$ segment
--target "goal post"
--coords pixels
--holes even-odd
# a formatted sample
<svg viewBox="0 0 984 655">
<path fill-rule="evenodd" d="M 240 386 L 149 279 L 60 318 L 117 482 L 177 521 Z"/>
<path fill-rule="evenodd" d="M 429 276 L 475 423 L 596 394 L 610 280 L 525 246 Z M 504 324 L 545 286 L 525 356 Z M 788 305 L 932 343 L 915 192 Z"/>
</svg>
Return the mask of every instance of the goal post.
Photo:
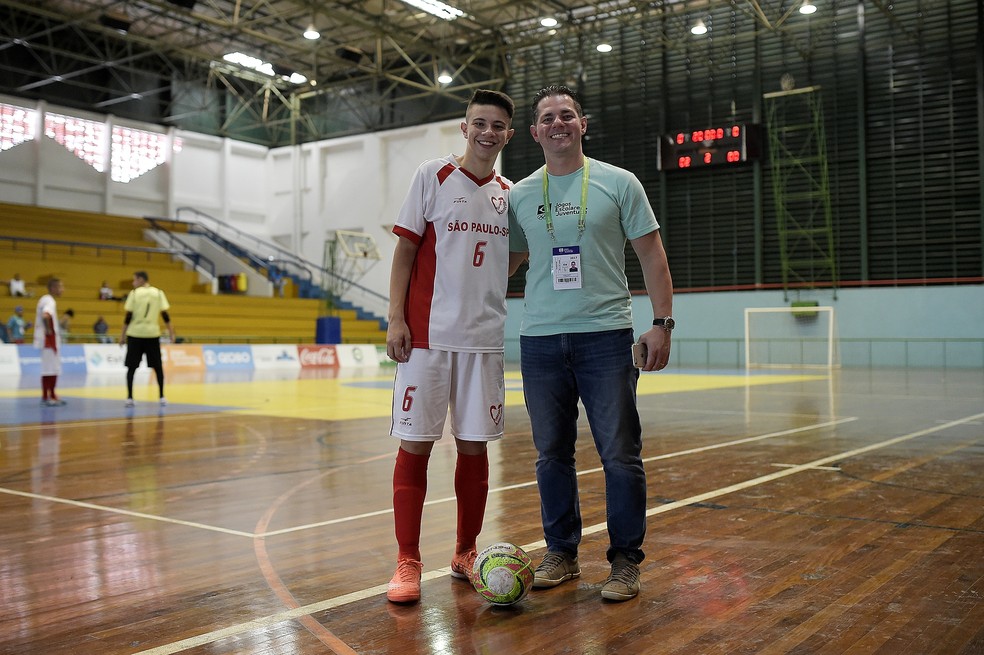
<svg viewBox="0 0 984 655">
<path fill-rule="evenodd" d="M 835 309 L 830 306 L 811 306 L 807 307 L 752 307 L 744 309 L 745 366 L 747 370 L 755 368 L 831 368 L 839 366 Z"/>
</svg>

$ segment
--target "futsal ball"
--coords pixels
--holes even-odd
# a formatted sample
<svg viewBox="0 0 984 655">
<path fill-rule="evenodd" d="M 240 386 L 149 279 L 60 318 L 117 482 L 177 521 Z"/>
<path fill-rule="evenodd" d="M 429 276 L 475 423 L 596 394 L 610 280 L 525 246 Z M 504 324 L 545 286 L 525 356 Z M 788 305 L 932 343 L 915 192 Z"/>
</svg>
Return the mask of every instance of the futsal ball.
<svg viewBox="0 0 984 655">
<path fill-rule="evenodd" d="M 490 603 L 497 606 L 507 606 L 516 603 L 524 598 L 533 584 L 534 576 L 533 563 L 530 557 L 522 548 L 510 543 L 502 542 L 490 545 L 477 555 L 474 565 L 473 585 L 482 597 Z"/>
</svg>

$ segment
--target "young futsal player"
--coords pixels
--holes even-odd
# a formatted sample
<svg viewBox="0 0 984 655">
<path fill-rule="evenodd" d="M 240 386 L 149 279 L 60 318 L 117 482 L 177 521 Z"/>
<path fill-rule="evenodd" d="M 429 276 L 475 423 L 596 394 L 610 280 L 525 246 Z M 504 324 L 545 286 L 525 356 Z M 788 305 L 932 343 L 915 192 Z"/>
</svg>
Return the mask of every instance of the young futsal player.
<svg viewBox="0 0 984 655">
<path fill-rule="evenodd" d="M 61 336 L 55 299 L 61 296 L 64 287 L 61 279 L 53 278 L 47 282 L 47 293 L 40 298 L 37 303 L 33 344 L 41 351 L 41 372 L 42 394 L 41 406 L 59 406 L 67 404 L 58 397 L 55 391 L 58 376 L 62 370 L 59 351 L 61 346 Z"/>
<path fill-rule="evenodd" d="M 386 593 L 391 602 L 413 602 L 420 599 L 421 560 L 420 545 L 421 519 L 426 492 L 428 460 L 434 443 L 441 438 L 449 411 L 457 455 L 454 485 L 457 502 L 457 538 L 450 566 L 453 577 L 468 578 L 476 555 L 476 539 L 482 527 L 488 491 L 487 443 L 503 435 L 503 349 L 508 253 L 507 201 L 510 182 L 495 174 L 494 162 L 512 135 L 513 102 L 506 94 L 478 89 L 469 102 L 461 129 L 466 142 L 464 153 L 427 161 L 418 167 L 393 230 L 399 238 L 392 262 L 387 353 L 397 364 L 394 388 L 391 435 L 401 439 L 393 476 L 393 501 L 398 554 L 397 568 Z"/>
</svg>

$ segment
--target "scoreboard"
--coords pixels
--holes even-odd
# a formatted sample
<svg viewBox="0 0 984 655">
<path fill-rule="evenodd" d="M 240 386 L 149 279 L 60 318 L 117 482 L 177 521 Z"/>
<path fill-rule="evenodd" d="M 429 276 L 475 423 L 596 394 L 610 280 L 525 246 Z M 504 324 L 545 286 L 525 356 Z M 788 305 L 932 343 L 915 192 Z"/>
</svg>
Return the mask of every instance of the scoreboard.
<svg viewBox="0 0 984 655">
<path fill-rule="evenodd" d="M 760 126 L 736 123 L 677 132 L 662 136 L 659 141 L 658 169 L 664 171 L 685 170 L 716 165 L 732 166 L 740 163 L 758 158 L 761 154 L 762 131 Z"/>
</svg>

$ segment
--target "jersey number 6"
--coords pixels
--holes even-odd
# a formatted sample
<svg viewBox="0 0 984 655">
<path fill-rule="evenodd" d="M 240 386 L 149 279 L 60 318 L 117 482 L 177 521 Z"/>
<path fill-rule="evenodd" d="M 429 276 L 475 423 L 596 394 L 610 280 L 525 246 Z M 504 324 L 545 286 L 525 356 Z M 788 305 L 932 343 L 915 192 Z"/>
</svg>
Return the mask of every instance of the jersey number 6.
<svg viewBox="0 0 984 655">
<path fill-rule="evenodd" d="M 485 255 L 484 249 L 488 242 L 484 241 L 481 241 L 476 244 L 473 259 L 473 267 L 479 267 L 483 264 Z"/>
</svg>

